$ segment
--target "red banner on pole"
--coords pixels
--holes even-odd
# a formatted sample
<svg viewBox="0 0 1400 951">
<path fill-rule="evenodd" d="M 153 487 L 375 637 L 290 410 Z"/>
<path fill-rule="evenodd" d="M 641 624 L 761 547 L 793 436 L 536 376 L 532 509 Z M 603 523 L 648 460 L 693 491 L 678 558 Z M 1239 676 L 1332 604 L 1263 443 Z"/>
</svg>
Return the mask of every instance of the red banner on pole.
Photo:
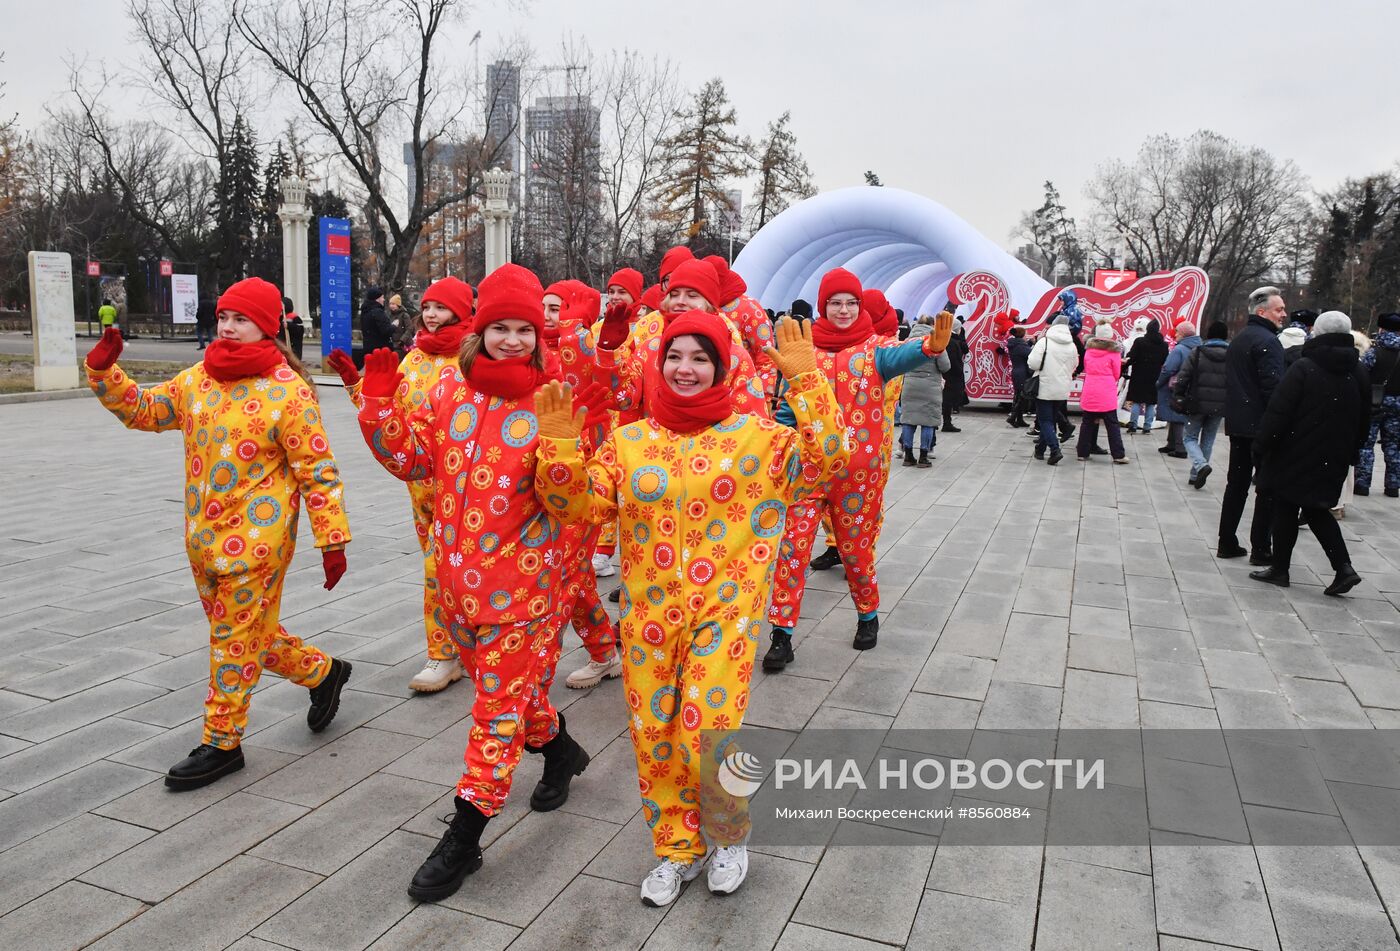
<svg viewBox="0 0 1400 951">
<path fill-rule="evenodd" d="M 163 277 L 170 277 L 173 273 L 173 264 L 171 260 L 167 259 L 160 259 L 160 275 Z"/>
<path fill-rule="evenodd" d="M 328 234 L 326 237 L 326 251 L 330 254 L 342 256 L 349 256 L 351 252 L 351 243 L 349 234 Z"/>
<path fill-rule="evenodd" d="M 86 274 L 90 277 L 101 277 L 101 264 L 97 261 L 88 261 L 86 265 Z"/>
<path fill-rule="evenodd" d="M 1137 280 L 1138 273 L 1134 270 L 1095 269 L 1093 276 L 1093 284 L 1096 289 L 1107 291 L 1111 291 L 1123 288 Z"/>
</svg>

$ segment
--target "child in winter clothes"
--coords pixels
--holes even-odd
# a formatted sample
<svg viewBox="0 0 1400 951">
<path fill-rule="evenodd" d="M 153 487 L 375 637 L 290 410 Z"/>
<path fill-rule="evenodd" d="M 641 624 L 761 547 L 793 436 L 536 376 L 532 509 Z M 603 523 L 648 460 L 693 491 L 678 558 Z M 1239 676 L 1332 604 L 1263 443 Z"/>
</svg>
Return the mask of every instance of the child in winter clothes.
<svg viewBox="0 0 1400 951">
<path fill-rule="evenodd" d="M 201 787 L 245 766 L 241 747 L 252 691 L 265 668 L 310 689 L 308 724 L 314 733 L 324 730 L 333 718 L 352 666 L 303 643 L 279 625 L 282 587 L 293 557 L 299 511 L 304 499 L 323 562 L 326 589 L 332 589 L 346 570 L 344 547 L 351 540 L 343 505 L 343 487 L 321 423 L 315 391 L 304 369 L 277 335 L 283 300 L 276 286 L 253 277 L 230 286 L 217 302 L 217 338 L 205 350 L 204 360 L 167 382 L 143 388 L 127 377 L 115 362 L 123 347 L 120 331 L 110 328 L 86 359 L 88 382 L 101 401 L 127 428 L 151 432 L 179 430 L 185 439 L 187 553 L 210 628 L 210 683 L 205 702 L 203 743 L 168 771 L 166 785 L 177 792 Z"/>
<path fill-rule="evenodd" d="M 786 320 L 777 327 L 780 350 L 768 352 L 790 385 L 786 398 L 798 423 L 796 429 L 734 409 L 725 378 L 732 342 L 725 322 L 713 313 L 694 311 L 673 317 L 660 344 L 659 388 L 650 390 L 648 417 L 615 430 L 587 463 L 577 440 L 581 420 L 572 413 L 568 393 L 550 386 L 536 402 L 542 440 L 536 492 L 559 517 L 597 523 L 620 517 L 624 586 L 621 619 L 626 697 L 645 815 L 660 863 L 641 886 L 642 901 L 654 907 L 669 904 L 710 858 L 709 888 L 723 895 L 738 889 L 747 872 L 748 808 L 716 786 L 714 769 L 733 748 L 729 742 L 710 743 L 704 730 L 738 731 L 748 702 L 758 631 L 787 505 L 814 491 L 847 464 L 845 426 L 827 380 L 817 367 L 808 326 Z"/>
<path fill-rule="evenodd" d="M 489 819 L 503 809 L 520 756 L 526 748 L 545 755 L 544 775 L 531 797 L 531 809 L 549 811 L 566 802 L 571 779 L 588 765 L 588 755 L 570 736 L 547 695 L 558 656 L 560 616 L 556 609 L 560 577 L 559 527 L 533 490 L 540 427 L 533 411 L 533 395 L 546 380 L 544 353 L 538 342 L 543 329 L 542 287 L 530 271 L 507 263 L 480 282 L 478 307 L 457 364 L 445 367 L 420 408 L 410 414 L 396 395 L 401 382 L 393 353 L 382 349 L 367 357 L 359 419 L 364 438 L 385 470 L 405 481 L 432 480 L 435 486 L 432 537 L 441 600 L 452 635 L 474 680 L 475 692 L 462 776 L 457 786 L 456 815 L 441 841 L 415 874 L 407 891 L 418 900 L 441 900 L 456 891 L 465 877 L 483 864 L 479 839 Z"/>
<path fill-rule="evenodd" d="M 422 296 L 420 314 L 413 320 L 417 326 L 412 347 L 397 368 L 404 378 L 396 394 L 409 414 L 426 404 L 428 389 L 435 385 L 443 368 L 456 363 L 462 343 L 469 332 L 474 292 L 467 283 L 450 276 L 433 283 Z M 440 602 L 431 531 L 434 511 L 434 486 L 431 478 L 407 483 L 417 539 L 424 557 L 424 583 L 423 614 L 426 635 L 427 659 L 424 667 L 410 680 L 409 687 L 417 692 L 434 693 L 461 679 L 464 673 L 456 646 L 446 631 L 446 618 Z M 339 374 L 356 409 L 363 407 L 360 377 L 349 355 L 337 349 L 328 356 L 327 364 Z"/>
<path fill-rule="evenodd" d="M 1083 418 L 1078 435 L 1077 456 L 1081 462 L 1088 461 L 1097 437 L 1098 424 L 1101 420 L 1107 432 L 1111 456 L 1115 463 L 1127 464 L 1117 412 L 1118 402 L 1118 384 L 1121 377 L 1122 350 L 1114 338 L 1112 324 L 1101 323 L 1095 328 L 1094 335 L 1086 342 L 1083 379 L 1080 403 Z"/>
</svg>

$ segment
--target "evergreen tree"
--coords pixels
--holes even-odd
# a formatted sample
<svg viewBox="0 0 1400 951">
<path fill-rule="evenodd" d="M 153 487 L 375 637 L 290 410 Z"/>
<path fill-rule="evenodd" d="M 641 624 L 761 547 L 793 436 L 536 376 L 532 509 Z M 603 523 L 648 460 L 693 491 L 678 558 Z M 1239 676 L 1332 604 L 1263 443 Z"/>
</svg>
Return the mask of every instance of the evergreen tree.
<svg viewBox="0 0 1400 951">
<path fill-rule="evenodd" d="M 703 231 L 715 236 L 720 232 L 719 223 L 709 221 L 707 208 L 725 208 L 730 204 L 724 190 L 728 181 L 745 176 L 750 170 L 751 141 L 737 135 L 735 110 L 730 104 L 721 79 L 715 78 L 707 82 L 696 95 L 690 107 L 680 114 L 680 130 L 664 142 L 668 159 L 656 191 L 656 198 L 663 218 L 684 231 L 688 243 L 692 243 Z"/>
<path fill-rule="evenodd" d="M 866 170 L 864 174 L 864 178 L 866 185 L 874 187 L 882 187 L 883 184 L 878 175 L 873 170 Z"/>
<path fill-rule="evenodd" d="M 755 228 L 761 228 L 771 219 L 783 211 L 793 199 L 805 199 L 815 193 L 808 165 L 796 146 L 795 137 L 789 128 L 790 112 L 784 112 L 778 120 L 769 124 L 767 136 L 758 146 L 756 163 L 759 181 L 755 197 Z"/>
<path fill-rule="evenodd" d="M 1351 243 L 1352 227 L 1350 215 L 1334 204 L 1329 210 L 1329 223 L 1326 235 L 1320 243 L 1314 265 L 1311 285 L 1314 300 L 1325 310 L 1337 305 L 1338 294 L 1342 281 Z"/>
<path fill-rule="evenodd" d="M 1087 256 L 1079 237 L 1077 223 L 1068 215 L 1057 188 L 1048 179 L 1044 184 L 1044 200 L 1041 206 L 1022 215 L 1016 235 L 1025 238 L 1036 250 L 1045 268 L 1044 278 L 1053 282 L 1058 271 L 1062 270 L 1071 275 L 1083 273 Z"/>
<path fill-rule="evenodd" d="M 278 211 L 282 198 L 281 181 L 292 172 L 291 161 L 280 140 L 264 170 L 262 191 L 259 197 L 254 257 L 251 268 L 255 274 L 275 283 L 281 284 L 283 259 L 281 233 L 281 224 Z"/>
<path fill-rule="evenodd" d="M 247 276 L 253 259 L 260 204 L 259 167 L 253 133 L 240 114 L 235 120 L 230 136 L 230 147 L 226 161 L 220 170 L 213 204 L 214 215 L 220 237 L 215 263 L 220 287 Z"/>
</svg>

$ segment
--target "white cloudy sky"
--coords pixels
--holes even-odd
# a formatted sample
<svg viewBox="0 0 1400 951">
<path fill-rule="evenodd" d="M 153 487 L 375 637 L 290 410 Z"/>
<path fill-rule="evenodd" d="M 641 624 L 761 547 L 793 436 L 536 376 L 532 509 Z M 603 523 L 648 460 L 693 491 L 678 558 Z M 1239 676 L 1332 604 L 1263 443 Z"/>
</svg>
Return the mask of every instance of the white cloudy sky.
<svg viewBox="0 0 1400 951">
<path fill-rule="evenodd" d="M 1173 2 L 1066 0 L 859 0 L 716 0 L 686 5 L 618 0 L 538 0 L 481 5 L 453 30 L 462 48 L 475 30 L 483 30 L 482 61 L 514 36 L 523 37 L 546 61 L 566 34 L 586 39 L 596 53 L 615 48 L 651 50 L 671 59 L 683 81 L 693 88 L 715 74 L 724 78 L 744 131 L 757 137 L 769 119 L 790 109 L 793 128 L 822 190 L 857 184 L 870 167 L 886 182 L 937 198 L 1003 245 L 1022 210 L 1038 204 L 1044 179 L 1058 183 L 1074 212 L 1084 213 L 1083 185 L 1100 161 L 1132 155 L 1146 136 L 1160 132 L 1183 136 L 1204 127 L 1294 160 L 1318 188 L 1394 166 L 1400 158 L 1400 111 L 1394 49 L 1400 34 L 1400 4 L 1394 0 L 1177 0 Z M 69 58 L 119 67 L 135 59 L 120 0 L 0 0 L 5 26 L 4 105 L 30 127 L 63 95 Z"/>
</svg>

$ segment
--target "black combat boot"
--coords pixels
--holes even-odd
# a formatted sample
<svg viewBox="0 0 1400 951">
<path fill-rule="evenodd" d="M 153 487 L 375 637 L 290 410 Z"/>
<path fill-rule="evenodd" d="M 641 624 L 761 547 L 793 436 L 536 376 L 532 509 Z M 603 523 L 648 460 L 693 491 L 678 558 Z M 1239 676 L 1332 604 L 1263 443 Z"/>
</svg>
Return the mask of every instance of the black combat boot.
<svg viewBox="0 0 1400 951">
<path fill-rule="evenodd" d="M 570 783 L 573 777 L 584 772 L 590 761 L 589 755 L 567 732 L 564 714 L 558 713 L 559 733 L 537 751 L 546 759 L 542 777 L 531 794 L 530 805 L 532 810 L 542 812 L 557 809 L 567 801 Z"/>
<path fill-rule="evenodd" d="M 415 873 L 408 889 L 409 896 L 419 901 L 440 901 L 456 892 L 466 876 L 481 868 L 483 860 L 480 845 L 480 837 L 490 817 L 481 812 L 475 805 L 457 796 L 455 800 L 456 814 L 436 847 Z"/>
</svg>

